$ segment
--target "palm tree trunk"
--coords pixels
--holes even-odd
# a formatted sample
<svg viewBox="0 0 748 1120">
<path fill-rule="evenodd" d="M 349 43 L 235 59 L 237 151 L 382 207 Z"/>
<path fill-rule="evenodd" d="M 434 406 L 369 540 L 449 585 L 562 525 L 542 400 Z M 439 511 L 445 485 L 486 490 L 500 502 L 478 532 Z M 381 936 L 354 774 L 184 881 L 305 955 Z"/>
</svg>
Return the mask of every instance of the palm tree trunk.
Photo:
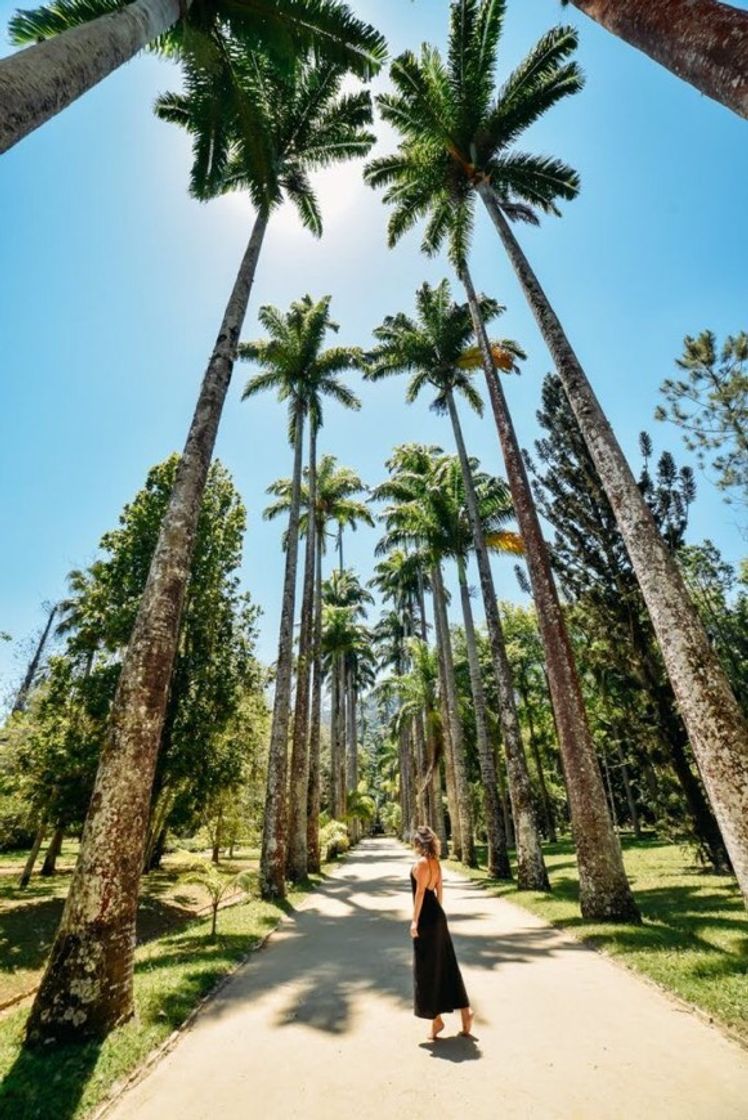
<svg viewBox="0 0 748 1120">
<path fill-rule="evenodd" d="M 651 618 L 678 704 L 741 890 L 748 903 L 748 726 L 693 604 L 677 564 L 663 540 L 612 429 L 557 318 L 487 183 L 478 188 L 484 199 L 553 358 L 564 389 L 608 497 Z"/>
<path fill-rule="evenodd" d="M 338 772 L 336 784 L 338 799 L 336 814 L 337 819 L 342 820 L 346 810 L 346 713 L 347 679 L 345 653 L 340 656 L 338 667 L 339 680 L 338 687 L 338 716 L 337 727 L 338 741 L 336 755 L 338 767 Z"/>
<path fill-rule="evenodd" d="M 519 689 L 527 717 L 530 747 L 535 763 L 543 808 L 544 821 L 547 838 L 553 843 L 557 842 L 557 836 L 552 806 L 548 792 L 544 769 L 538 741 L 536 737 L 529 691 L 526 680 L 522 680 L 519 685 Z"/>
<path fill-rule="evenodd" d="M 468 269 L 463 277 L 468 295 L 516 515 L 524 545 L 545 655 L 561 750 L 564 756 L 569 802 L 580 880 L 580 905 L 583 917 L 592 920 L 640 921 L 640 917 L 626 877 L 620 843 L 608 812 L 602 780 L 588 724 L 570 640 L 553 578 L 548 550 L 542 532 L 524 464 L 500 380 L 495 369 L 488 339 Z"/>
<path fill-rule="evenodd" d="M 518 888 L 522 890 L 548 891 L 549 886 L 533 804 L 532 791 L 516 708 L 514 686 L 499 615 L 489 557 L 482 526 L 474 483 L 454 398 L 450 392 L 447 399 L 461 470 L 479 574 L 488 634 L 499 695 L 499 714 L 506 757 L 510 795 L 517 832 Z"/>
<path fill-rule="evenodd" d="M 440 565 L 436 563 L 433 570 L 433 577 L 435 611 L 439 613 L 440 643 L 443 647 L 447 707 L 453 754 L 453 764 L 456 806 L 459 819 L 462 860 L 467 866 L 473 867 L 477 865 L 473 831 L 473 822 L 468 781 L 464 740 L 458 705 L 457 692 L 452 646 L 446 603 L 446 597 Z"/>
<path fill-rule="evenodd" d="M 407 721 L 402 720 L 399 731 L 399 756 L 401 811 L 401 836 L 407 843 L 414 830 L 415 824 L 415 805 L 413 775 L 412 746 L 410 728 Z"/>
<path fill-rule="evenodd" d="M 516 849 L 516 839 L 513 820 L 512 813 L 507 791 L 507 781 L 505 777 L 505 767 L 502 765 L 503 759 L 499 758 L 497 769 L 497 773 L 499 789 L 499 794 L 502 807 L 503 820 L 506 839 L 507 848 L 512 850 Z"/>
<path fill-rule="evenodd" d="M 346 786 L 347 794 L 356 791 L 358 782 L 356 708 L 355 686 L 353 665 L 349 665 L 347 671 L 346 720 Z M 354 843 L 358 840 L 358 821 L 354 819 L 349 822 L 349 832 Z M 348 801 L 346 797 L 346 812 L 348 808 Z"/>
<path fill-rule="evenodd" d="M 64 826 L 58 825 L 55 829 L 47 850 L 40 873 L 44 877 L 52 877 L 55 873 L 57 860 L 60 854 L 64 837 Z"/>
<path fill-rule="evenodd" d="M 634 838 L 641 839 L 641 829 L 639 816 L 634 796 L 627 764 L 625 756 L 620 744 L 620 739 L 617 738 L 614 746 L 620 769 L 632 827 Z"/>
<path fill-rule="evenodd" d="M 433 808 L 433 828 L 439 837 L 442 849 L 446 855 L 448 848 L 448 842 L 444 812 L 442 792 L 441 767 L 440 760 L 434 768 L 431 783 L 431 793 Z"/>
<path fill-rule="evenodd" d="M 347 668 L 346 679 L 347 686 L 346 705 L 346 788 L 348 792 L 355 792 L 358 783 L 356 709 L 355 695 L 354 668 L 350 663 Z"/>
<path fill-rule="evenodd" d="M 338 757 L 340 742 L 339 730 L 340 706 L 339 697 L 340 677 L 338 665 L 338 655 L 334 654 L 331 662 L 330 679 L 330 806 L 331 816 L 336 820 L 339 809 L 340 799 L 338 789 L 339 773 L 340 769 Z"/>
<path fill-rule="evenodd" d="M 433 816 L 429 803 L 430 799 L 426 781 L 427 768 L 426 749 L 426 744 L 422 714 L 418 713 L 412 720 L 412 731 L 415 750 L 416 787 L 415 792 L 416 814 L 418 822 L 425 823 L 433 828 Z"/>
<path fill-rule="evenodd" d="M 307 810 L 307 863 L 309 872 L 319 873 L 321 866 L 319 831 L 319 821 L 321 806 L 320 767 L 321 708 L 323 676 L 321 657 L 322 615 L 322 562 L 323 532 L 317 523 L 315 535 L 316 542 L 315 553 L 315 591 L 312 658 L 313 668 L 309 747 L 309 776 Z"/>
<path fill-rule="evenodd" d="M 714 0 L 578 0 L 570 0 L 576 7 L 609 31 L 643 52 L 706 95 L 720 102 L 743 117 L 748 117 L 748 11 Z"/>
<path fill-rule="evenodd" d="M 495 879 L 512 879 L 499 799 L 495 757 L 488 740 L 485 693 L 483 686 L 472 608 L 464 560 L 458 557 L 457 565 L 474 711 L 476 726 L 476 735 L 479 763 L 483 788 L 484 811 L 486 822 L 488 855 L 487 864 L 489 876 Z"/>
<path fill-rule="evenodd" d="M 451 735 L 446 678 L 447 674 L 444 657 L 444 649 L 441 632 L 440 613 L 436 608 L 437 591 L 433 590 L 434 610 L 434 624 L 440 683 L 439 704 L 440 702 L 445 771 L 445 780 L 448 812 L 450 821 L 453 853 L 455 859 L 462 862 L 462 849 L 459 814 L 457 804 L 454 776 L 454 751 Z"/>
<path fill-rule="evenodd" d="M 308 873 L 308 804 L 307 800 L 310 768 L 309 751 L 310 690 L 313 653 L 313 632 L 315 588 L 316 522 L 314 512 L 316 505 L 316 425 L 311 419 L 309 435 L 308 494 L 308 519 L 297 672 L 297 677 L 289 794 L 289 816 L 287 874 L 289 879 L 296 882 L 304 880 Z"/>
<path fill-rule="evenodd" d="M 220 859 L 222 824 L 223 814 L 221 809 L 219 809 L 215 823 L 212 846 L 211 857 L 212 864 L 218 865 Z"/>
<path fill-rule="evenodd" d="M 286 547 L 285 569 L 269 754 L 260 866 L 260 895 L 265 900 L 285 897 L 286 842 L 287 814 L 286 795 L 293 654 L 293 628 L 295 607 L 302 472 L 304 413 L 303 403 L 297 402 L 295 413 L 293 476 Z"/>
<path fill-rule="evenodd" d="M 79 857 L 46 970 L 28 1019 L 27 1040 L 34 1044 L 45 1040 L 102 1035 L 133 1014 L 132 976 L 136 910 L 153 781 L 198 520 L 218 427 L 235 359 L 237 346 L 267 222 L 266 215 L 258 215 L 225 311 L 218 337 L 205 375 L 121 671 L 109 719 L 109 732 L 101 757 L 82 839 Z"/>
<path fill-rule="evenodd" d="M 47 643 L 57 609 L 56 603 L 50 609 L 46 623 L 28 667 L 23 681 L 15 698 L 12 708 L 12 713 L 16 713 L 24 710 L 27 697 L 33 685 L 37 673 L 44 649 Z"/>
<path fill-rule="evenodd" d="M 105 15 L 12 54 L 0 61 L 0 153 L 5 151 L 73 102 L 171 27 L 189 7 L 191 0 L 136 0 L 111 14 Z"/>
</svg>

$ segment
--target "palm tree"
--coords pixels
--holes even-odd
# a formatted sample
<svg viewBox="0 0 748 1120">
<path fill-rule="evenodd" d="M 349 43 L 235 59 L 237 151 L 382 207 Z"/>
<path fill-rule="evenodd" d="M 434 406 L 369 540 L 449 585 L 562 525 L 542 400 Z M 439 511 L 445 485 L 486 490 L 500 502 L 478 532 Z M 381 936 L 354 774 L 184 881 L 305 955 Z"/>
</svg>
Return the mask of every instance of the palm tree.
<svg viewBox="0 0 748 1120">
<path fill-rule="evenodd" d="M 743 117 L 748 117 L 748 11 L 717 0 L 659 0 L 655 3 L 650 0 L 561 0 L 570 3 L 606 29 L 640 50 L 706 95 L 720 102 Z"/>
<path fill-rule="evenodd" d="M 358 350 L 342 347 L 322 350 L 327 331 L 339 329 L 330 317 L 330 296 L 315 303 L 308 295 L 293 303 L 285 315 L 269 305 L 261 308 L 259 318 L 270 338 L 239 345 L 240 357 L 264 368 L 247 383 L 243 395 L 244 400 L 268 389 L 276 389 L 280 400 L 289 401 L 289 433 L 295 450 L 289 509 L 289 523 L 285 541 L 286 557 L 269 758 L 260 870 L 261 893 L 264 898 L 284 897 L 288 822 L 291 827 L 295 879 L 306 877 L 306 793 L 308 781 L 307 720 L 309 685 L 308 655 L 311 636 L 311 596 L 314 538 L 313 519 L 308 519 L 308 543 L 305 575 L 306 609 L 302 611 L 297 688 L 297 718 L 294 729 L 290 792 L 291 822 L 286 821 L 287 748 L 293 661 L 293 634 L 302 479 L 303 427 L 309 417 L 311 433 L 316 433 L 322 423 L 322 397 L 327 394 L 351 409 L 360 407 L 360 401 L 339 381 L 338 373 L 359 363 Z M 311 442 L 308 480 L 311 502 L 316 486 L 314 437 Z"/>
<path fill-rule="evenodd" d="M 422 641 L 427 644 L 428 628 L 425 612 L 425 591 L 429 582 L 426 561 L 422 554 L 412 549 L 408 552 L 395 548 L 375 566 L 375 574 L 369 585 L 378 589 L 385 603 L 391 603 L 393 607 L 393 618 L 398 619 L 403 631 L 403 638 L 419 633 Z M 413 739 L 416 777 L 412 808 L 415 815 L 421 823 L 427 823 L 444 834 L 444 825 L 440 794 L 436 787 L 440 776 L 433 760 L 438 757 L 426 711 L 412 716 L 411 728 L 403 727 L 403 735 L 411 734 Z M 404 763 L 408 755 L 404 752 Z"/>
<path fill-rule="evenodd" d="M 286 871 L 295 882 L 307 876 L 307 814 L 309 705 L 315 562 L 315 520 L 306 516 L 307 537 L 289 790 L 286 801 L 287 744 L 290 715 L 294 613 L 298 544 L 302 501 L 302 444 L 304 423 L 308 417 L 310 430 L 307 509 L 316 502 L 316 436 L 322 424 L 322 397 L 329 396 L 347 408 L 360 408 L 359 399 L 339 380 L 339 372 L 360 365 L 360 351 L 351 347 L 322 348 L 327 331 L 338 331 L 329 314 L 330 296 L 316 302 L 306 295 L 283 316 L 273 307 L 262 307 L 259 318 L 270 336 L 269 340 L 240 344 L 239 357 L 263 366 L 264 371 L 250 380 L 244 392 L 245 399 L 267 389 L 278 389 L 280 399 L 289 401 L 291 431 L 294 441 L 294 470 L 288 497 L 289 523 L 285 541 L 286 560 L 264 820 L 260 878 L 262 897 L 284 896 Z M 271 516 L 279 509 L 278 503 L 269 512 Z"/>
<path fill-rule="evenodd" d="M 512 511 L 508 492 L 503 482 L 478 472 L 475 460 L 467 461 L 469 484 L 475 503 L 473 511 L 469 509 L 462 465 L 458 459 L 447 456 L 435 464 L 431 511 L 457 565 L 480 770 L 482 779 L 488 846 L 488 871 L 493 878 L 511 879 L 511 872 L 507 849 L 505 824 L 499 796 L 495 754 L 489 743 L 487 708 L 467 574 L 467 558 L 474 541 L 473 515 L 477 518 L 481 539 L 485 549 L 521 555 L 522 544 L 517 534 L 501 529 Z M 529 778 L 521 740 L 510 745 L 505 731 L 505 749 L 512 788 L 514 816 L 517 821 L 518 886 L 522 889 L 549 889 L 532 802 Z M 517 720 L 513 691 L 509 693 L 515 724 Z"/>
<path fill-rule="evenodd" d="M 451 258 L 462 274 L 472 306 L 492 404 L 502 442 L 517 515 L 528 556 L 533 587 L 547 653 L 550 681 L 561 735 L 580 742 L 583 727 L 564 723 L 581 705 L 561 707 L 564 696 L 574 695 L 571 652 L 560 640 L 560 631 L 549 622 L 560 613 L 543 573 L 548 555 L 535 547 L 541 539 L 534 510 L 515 487 L 525 471 L 475 300 L 466 262 L 475 195 L 482 199 L 504 246 L 552 356 L 567 397 L 609 499 L 656 632 L 670 679 L 739 883 L 748 902 L 748 725 L 702 624 L 676 562 L 661 535 L 618 442 L 558 318 L 511 229 L 511 219 L 537 221 L 537 211 L 556 213 L 558 199 L 572 199 L 578 191 L 578 175 L 561 161 L 513 150 L 514 141 L 553 104 L 582 87 L 577 63 L 568 60 L 578 41 L 572 28 L 556 28 L 545 35 L 494 96 L 496 56 L 503 23 L 503 5 L 489 0 L 454 0 L 448 64 L 433 48 L 424 46 L 420 60 L 405 53 L 391 67 L 396 93 L 379 97 L 383 116 L 404 135 L 396 156 L 375 161 L 368 170 L 369 181 L 390 186 L 386 197 L 396 205 L 389 226 L 392 242 L 423 215 L 429 215 L 423 248 L 434 253 L 449 236 Z M 630 895 L 623 879 L 618 875 L 624 912 Z M 605 857 L 611 876 L 617 871 L 608 848 Z M 550 657 L 547 644 L 555 636 L 556 650 Z"/>
<path fill-rule="evenodd" d="M 216 130 L 216 93 L 203 75 L 190 74 L 185 94 L 166 94 L 157 104 L 159 114 L 184 126 L 194 138 L 192 193 L 204 199 L 232 189 L 246 189 L 255 204 L 257 216 L 205 374 L 120 675 L 81 845 L 81 852 L 46 971 L 28 1021 L 28 1041 L 103 1035 L 133 1013 L 132 970 L 136 907 L 153 780 L 200 508 L 218 427 L 236 355 L 236 348 L 268 219 L 287 195 L 296 205 L 305 224 L 318 235 L 321 231 L 318 204 L 306 177 L 307 169 L 368 151 L 373 137 L 364 129 L 372 114 L 368 93 L 340 94 L 343 72 L 305 60 L 281 72 L 261 58 L 236 58 L 236 80 L 245 97 L 261 101 L 276 152 L 272 167 L 255 165 L 253 145 L 228 109 L 222 130 Z"/>
<path fill-rule="evenodd" d="M 331 681 L 331 812 L 336 819 L 342 820 L 346 810 L 346 796 L 349 786 L 348 776 L 356 776 L 356 744 L 351 723 L 353 712 L 349 698 L 352 683 L 350 670 L 366 639 L 359 622 L 365 613 L 365 604 L 373 602 L 372 596 L 362 586 L 357 576 L 350 570 L 335 570 L 323 586 L 323 611 L 322 650 Z"/>
<path fill-rule="evenodd" d="M 131 4 L 114 0 L 57 0 L 49 5 L 16 13 L 9 25 L 11 40 L 18 46 L 32 45 L 0 61 L 0 153 L 5 151 L 78 98 L 143 49 L 221 71 L 230 82 L 230 63 L 227 58 L 230 41 L 267 54 L 282 65 L 293 65 L 297 56 L 313 49 L 321 60 L 334 63 L 367 78 L 377 71 L 386 56 L 384 40 L 372 27 L 355 18 L 348 7 L 337 0 L 254 0 L 250 3 L 231 4 L 230 0 L 212 0 L 198 4 L 188 0 L 136 0 Z M 245 122 L 258 143 L 263 136 L 265 121 L 251 98 L 243 107 Z"/>
<path fill-rule="evenodd" d="M 426 641 L 415 637 L 407 640 L 407 650 L 410 667 L 409 672 L 399 678 L 399 692 L 401 708 L 406 715 L 410 715 L 414 719 L 423 718 L 426 746 L 424 791 L 426 795 L 424 812 L 421 818 L 437 832 L 446 851 L 447 839 L 442 802 L 440 774 L 440 761 L 444 754 L 444 725 L 438 697 L 439 679 L 439 660 L 436 651 L 431 649 Z"/>
<path fill-rule="evenodd" d="M 321 655 L 322 631 L 322 559 L 326 550 L 327 527 L 330 522 L 337 524 L 339 540 L 344 526 L 354 529 L 359 521 L 372 525 L 373 519 L 367 505 L 357 497 L 365 488 L 359 476 L 349 468 L 339 466 L 335 457 L 329 454 L 322 457 L 317 474 L 315 509 L 316 565 L 314 618 L 313 627 L 313 666 L 309 748 L 309 780 L 307 802 L 307 858 L 309 871 L 319 872 L 321 866 L 319 836 L 320 796 L 320 749 L 323 670 Z M 302 531 L 305 522 L 302 516 Z"/>
<path fill-rule="evenodd" d="M 463 734 L 459 712 L 452 645 L 442 567 L 445 557 L 452 557 L 448 533 L 436 516 L 431 516 L 430 504 L 435 501 L 433 472 L 435 461 L 429 449 L 417 446 L 398 449 L 388 464 L 393 477 L 375 489 L 373 495 L 377 500 L 390 499 L 393 503 L 384 510 L 382 516 L 388 532 L 377 548 L 381 553 L 394 545 L 411 544 L 422 550 L 429 560 L 437 641 L 443 664 L 443 679 L 447 718 L 450 730 L 451 774 L 447 766 L 447 781 L 450 816 L 454 825 L 456 854 L 469 866 L 474 866 L 476 859 Z"/>
<path fill-rule="evenodd" d="M 417 293 L 417 322 L 403 313 L 389 317 L 373 332 L 380 344 L 368 355 L 370 366 L 366 376 L 375 380 L 391 374 L 411 372 L 406 399 L 412 403 L 426 386 L 438 391 L 431 407 L 439 413 L 449 412 L 458 451 L 479 572 L 486 619 L 500 699 L 500 713 L 514 817 L 517 827 L 518 882 L 521 889 L 547 890 L 548 882 L 533 805 L 532 791 L 517 715 L 512 677 L 502 632 L 487 546 L 455 400 L 455 392 L 465 397 L 475 410 L 482 413 L 482 402 L 472 383 L 470 370 L 473 327 L 468 306 L 452 303 L 448 282 L 444 279 L 435 290 L 425 283 Z M 512 369 L 515 354 L 521 353 L 515 343 L 506 342 L 496 347 Z M 493 756 L 488 756 L 484 781 L 492 791 L 498 787 Z M 494 856 L 492 874 L 499 872 L 500 849 L 497 836 L 493 845 L 489 842 L 489 854 Z M 493 301 L 483 300 L 483 313 L 495 316 L 500 310 Z M 491 808 L 491 823 L 499 821 L 500 809 L 498 798 Z M 482 690 L 482 682 L 477 681 L 473 689 Z M 501 869 L 502 876 L 509 870 L 506 862 Z"/>
</svg>

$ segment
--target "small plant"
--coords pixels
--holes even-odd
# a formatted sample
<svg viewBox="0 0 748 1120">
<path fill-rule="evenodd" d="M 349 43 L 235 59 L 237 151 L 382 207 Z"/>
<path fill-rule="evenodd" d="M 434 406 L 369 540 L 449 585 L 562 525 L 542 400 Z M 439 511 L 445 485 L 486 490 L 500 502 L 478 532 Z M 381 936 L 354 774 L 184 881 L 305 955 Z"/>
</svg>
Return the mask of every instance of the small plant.
<svg viewBox="0 0 748 1120">
<path fill-rule="evenodd" d="M 238 887 L 248 893 L 249 889 L 249 880 L 246 872 L 231 876 L 226 876 L 220 872 L 216 865 L 207 860 L 201 859 L 196 869 L 187 877 L 186 882 L 193 883 L 201 887 L 209 897 L 212 913 L 210 940 L 215 941 L 217 933 L 217 915 L 220 904 L 230 893 Z"/>
</svg>

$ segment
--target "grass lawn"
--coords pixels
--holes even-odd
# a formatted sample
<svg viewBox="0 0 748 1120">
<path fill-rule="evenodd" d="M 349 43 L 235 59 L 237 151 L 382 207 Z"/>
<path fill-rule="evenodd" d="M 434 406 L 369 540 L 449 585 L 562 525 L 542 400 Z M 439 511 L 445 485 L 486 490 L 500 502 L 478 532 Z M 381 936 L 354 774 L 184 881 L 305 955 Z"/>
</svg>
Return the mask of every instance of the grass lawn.
<svg viewBox="0 0 748 1120">
<path fill-rule="evenodd" d="M 56 1047 L 40 1052 L 26 1052 L 20 1047 L 28 1007 L 8 1011 L 0 1020 L 0 1116 L 9 1120 L 80 1120 L 104 1099 L 113 1085 L 143 1063 L 149 1053 L 182 1024 L 197 1003 L 235 963 L 256 947 L 269 931 L 323 878 L 316 875 L 301 889 L 290 892 L 283 904 L 267 904 L 255 898 L 219 912 L 217 941 L 209 941 L 210 918 L 181 921 L 179 927 L 139 946 L 136 952 L 135 986 L 137 1018 L 114 1032 L 103 1042 L 74 1047 Z M 33 937 L 34 903 L 23 908 L 32 924 L 28 937 Z M 228 870 L 237 871 L 242 860 L 221 863 Z"/>
<path fill-rule="evenodd" d="M 589 922 L 580 918 L 578 906 L 578 875 L 571 841 L 543 846 L 553 892 L 549 895 L 533 892 L 518 892 L 514 886 L 486 878 L 484 849 L 479 849 L 479 870 L 452 863 L 453 868 L 485 882 L 486 889 L 524 907 L 549 922 L 610 955 L 715 1018 L 748 1044 L 748 917 L 734 878 L 709 874 L 693 864 L 687 849 L 660 840 L 622 840 L 626 869 L 643 916 L 641 927 Z"/>
<path fill-rule="evenodd" d="M 79 847 L 75 840 L 66 840 L 59 860 L 57 874 L 46 879 L 38 874 L 41 858 L 37 865 L 37 871 L 26 889 L 19 890 L 17 883 L 28 853 L 3 853 L 0 857 L 0 1008 L 35 987 L 40 978 L 60 916 Z M 143 942 L 181 928 L 204 908 L 209 899 L 199 886 L 185 881 L 199 857 L 192 853 L 177 851 L 164 856 L 162 868 L 143 877 L 137 927 L 138 941 Z M 228 874 L 256 871 L 260 854 L 254 849 L 237 849 L 235 860 L 222 859 L 220 867 Z"/>
</svg>

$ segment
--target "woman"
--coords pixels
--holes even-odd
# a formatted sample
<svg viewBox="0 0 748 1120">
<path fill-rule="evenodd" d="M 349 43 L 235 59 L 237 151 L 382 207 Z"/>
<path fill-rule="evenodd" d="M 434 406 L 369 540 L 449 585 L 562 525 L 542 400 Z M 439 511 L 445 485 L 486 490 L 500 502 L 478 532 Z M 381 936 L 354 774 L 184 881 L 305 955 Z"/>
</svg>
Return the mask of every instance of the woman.
<svg viewBox="0 0 748 1120">
<path fill-rule="evenodd" d="M 445 1026 L 441 1014 L 459 1009 L 462 1017 L 462 1035 L 470 1036 L 473 1016 L 458 965 L 442 905 L 442 875 L 439 860 L 440 840 L 429 826 L 420 826 L 414 834 L 413 844 L 418 857 L 410 873 L 414 907 L 410 931 L 414 946 L 414 1011 L 416 1016 L 432 1020 L 428 1041 L 434 1041 Z"/>
</svg>

